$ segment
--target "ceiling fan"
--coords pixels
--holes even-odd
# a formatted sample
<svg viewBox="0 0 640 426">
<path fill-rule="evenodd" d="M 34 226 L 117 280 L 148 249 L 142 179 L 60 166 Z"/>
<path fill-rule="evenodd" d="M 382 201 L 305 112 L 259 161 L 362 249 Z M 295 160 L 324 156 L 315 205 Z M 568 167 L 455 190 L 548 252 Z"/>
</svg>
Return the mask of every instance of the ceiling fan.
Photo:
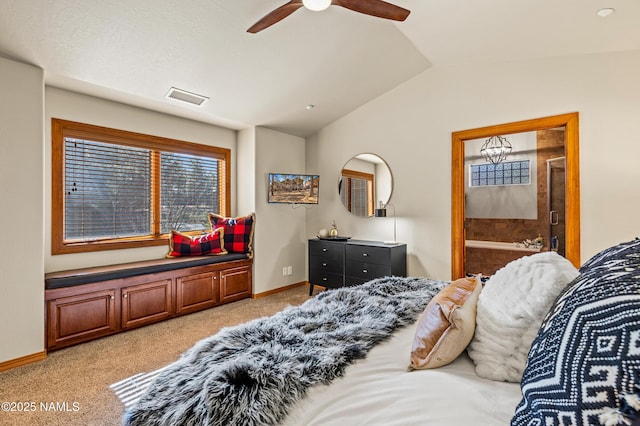
<svg viewBox="0 0 640 426">
<path fill-rule="evenodd" d="M 410 11 L 382 0 L 290 0 L 289 2 L 277 8 L 266 15 L 246 31 L 250 33 L 256 33 L 265 29 L 285 18 L 303 6 L 311 10 L 316 11 L 324 10 L 332 5 L 336 5 L 361 13 L 377 17 L 399 21 L 404 21 L 410 13 Z"/>
</svg>

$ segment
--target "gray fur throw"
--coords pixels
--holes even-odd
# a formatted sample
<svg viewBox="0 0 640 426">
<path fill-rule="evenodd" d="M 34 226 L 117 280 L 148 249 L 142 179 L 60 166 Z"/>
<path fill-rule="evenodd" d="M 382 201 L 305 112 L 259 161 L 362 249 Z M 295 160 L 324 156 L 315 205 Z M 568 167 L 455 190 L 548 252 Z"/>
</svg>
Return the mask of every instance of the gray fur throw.
<svg viewBox="0 0 640 426">
<path fill-rule="evenodd" d="M 357 360 L 364 358 L 369 350 L 378 343 L 389 338 L 397 328 L 413 323 L 434 295 L 445 286 L 446 282 L 415 278 L 388 277 L 371 281 L 362 285 L 323 292 L 299 306 L 288 308 L 270 317 L 261 318 L 233 327 L 223 329 L 215 335 L 200 341 L 160 374 L 134 407 L 124 415 L 124 425 L 273 425 L 284 419 L 293 404 L 304 397 L 309 387 L 315 384 L 328 384 L 334 379 L 343 375 L 347 366 Z"/>
</svg>

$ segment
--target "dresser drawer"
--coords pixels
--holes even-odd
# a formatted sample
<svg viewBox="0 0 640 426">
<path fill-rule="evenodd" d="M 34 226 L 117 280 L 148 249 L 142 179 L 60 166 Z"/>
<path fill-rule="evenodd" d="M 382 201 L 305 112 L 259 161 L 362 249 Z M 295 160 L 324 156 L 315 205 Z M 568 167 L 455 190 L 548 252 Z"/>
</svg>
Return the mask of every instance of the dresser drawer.
<svg viewBox="0 0 640 426">
<path fill-rule="evenodd" d="M 360 261 L 370 263 L 389 265 L 391 264 L 391 259 L 389 253 L 389 249 L 385 247 L 376 247 L 360 245 L 346 245 L 346 259 L 350 261 Z"/>
<path fill-rule="evenodd" d="M 374 263 L 350 261 L 346 261 L 346 267 L 345 276 L 351 277 L 367 281 L 372 279 L 391 275 L 391 269 L 390 265 L 386 265 Z"/>
<path fill-rule="evenodd" d="M 338 288 L 343 286 L 343 275 L 341 274 L 326 273 L 326 272 L 319 270 L 315 270 L 313 269 L 309 271 L 309 283 L 322 286 L 329 288 Z"/>
<path fill-rule="evenodd" d="M 343 262 L 344 260 L 330 257 L 318 256 L 310 256 L 309 268 L 311 269 L 327 273 L 343 274 Z"/>
<path fill-rule="evenodd" d="M 331 258 L 340 260 L 344 258 L 344 244 L 335 242 L 325 241 L 319 240 L 321 241 L 309 241 L 309 252 L 310 256 L 318 256 L 327 259 Z"/>
</svg>

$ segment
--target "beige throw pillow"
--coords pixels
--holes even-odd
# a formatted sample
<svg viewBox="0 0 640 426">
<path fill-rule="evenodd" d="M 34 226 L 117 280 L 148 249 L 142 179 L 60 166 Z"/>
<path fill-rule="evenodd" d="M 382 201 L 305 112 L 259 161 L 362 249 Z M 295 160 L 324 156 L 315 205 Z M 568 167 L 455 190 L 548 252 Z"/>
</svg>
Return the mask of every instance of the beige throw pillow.
<svg viewBox="0 0 640 426">
<path fill-rule="evenodd" d="M 437 368 L 448 364 L 456 359 L 465 349 L 473 337 L 475 328 L 476 306 L 482 287 L 480 277 L 472 278 L 464 278 L 454 281 L 437 294 L 429 303 L 418 321 L 412 346 L 409 370 Z"/>
</svg>

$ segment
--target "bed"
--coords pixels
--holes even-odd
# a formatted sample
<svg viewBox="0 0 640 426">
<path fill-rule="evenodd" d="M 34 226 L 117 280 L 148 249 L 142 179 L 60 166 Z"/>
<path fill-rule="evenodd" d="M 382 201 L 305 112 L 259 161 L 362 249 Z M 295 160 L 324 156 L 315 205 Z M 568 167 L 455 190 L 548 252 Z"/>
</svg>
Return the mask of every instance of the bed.
<svg viewBox="0 0 640 426">
<path fill-rule="evenodd" d="M 358 362 L 348 368 L 344 378 L 337 379 L 329 386 L 318 386 L 311 388 L 306 398 L 294 406 L 283 424 L 287 426 L 354 425 L 507 425 L 513 415 L 515 408 L 522 397 L 518 383 L 499 382 L 481 378 L 475 374 L 473 362 L 465 353 L 449 365 L 434 369 L 407 371 L 409 355 L 415 331 L 415 323 L 398 331 L 391 340 L 372 349 L 366 359 Z"/>
<path fill-rule="evenodd" d="M 457 425 L 464 424 L 516 426 L 546 424 L 586 425 L 638 425 L 640 420 L 640 239 L 610 247 L 592 258 L 578 270 L 554 252 L 540 253 L 514 261 L 497 272 L 482 286 L 480 277 L 466 278 L 449 283 L 421 278 L 384 278 L 350 288 L 324 292 L 298 307 L 291 307 L 275 315 L 223 330 L 199 343 L 163 371 L 124 418 L 124 425 L 186 424 L 199 425 Z"/>
</svg>

